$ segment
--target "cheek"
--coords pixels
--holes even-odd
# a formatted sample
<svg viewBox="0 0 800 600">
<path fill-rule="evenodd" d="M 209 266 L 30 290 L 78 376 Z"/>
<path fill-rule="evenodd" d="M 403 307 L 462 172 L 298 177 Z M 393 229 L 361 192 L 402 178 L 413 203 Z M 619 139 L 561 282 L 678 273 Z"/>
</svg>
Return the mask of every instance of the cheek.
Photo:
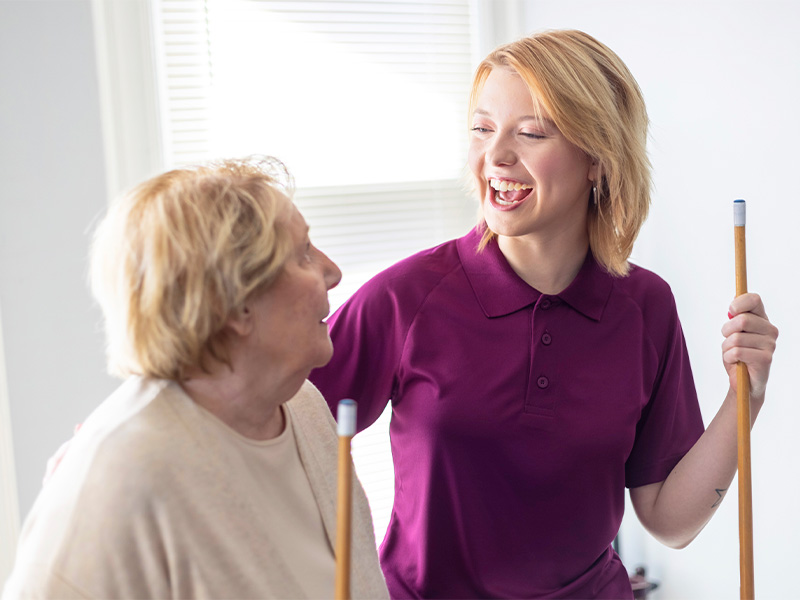
<svg viewBox="0 0 800 600">
<path fill-rule="evenodd" d="M 479 175 L 482 169 L 483 163 L 483 154 L 474 142 L 470 142 L 468 150 L 468 165 L 473 174 Z"/>
<path fill-rule="evenodd" d="M 571 153 L 566 152 L 559 154 L 555 154 L 540 158 L 536 163 L 536 178 L 542 181 L 549 181 L 552 185 L 556 185 L 579 189 L 587 185 L 589 164 L 582 156 L 578 157 Z"/>
<path fill-rule="evenodd" d="M 477 147 L 475 143 L 471 143 L 468 152 L 468 165 L 472 174 L 473 174 L 476 188 L 480 199 L 484 199 L 486 192 L 487 184 L 483 175 L 484 158 L 484 154 L 481 148 Z"/>
</svg>

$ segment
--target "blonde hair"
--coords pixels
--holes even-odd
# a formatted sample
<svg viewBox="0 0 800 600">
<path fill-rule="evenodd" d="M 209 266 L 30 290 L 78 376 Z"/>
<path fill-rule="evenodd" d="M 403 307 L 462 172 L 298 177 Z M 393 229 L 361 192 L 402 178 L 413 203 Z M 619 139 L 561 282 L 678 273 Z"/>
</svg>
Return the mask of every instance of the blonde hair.
<svg viewBox="0 0 800 600">
<path fill-rule="evenodd" d="M 133 374 L 176 380 L 184 379 L 187 368 L 204 368 L 207 357 L 229 364 L 225 341 L 225 325 L 250 296 L 270 285 L 282 268 L 292 248 L 292 236 L 284 224 L 289 215 L 292 180 L 282 163 L 276 159 L 253 157 L 242 160 L 230 160 L 166 172 L 141 184 L 111 206 L 95 232 L 91 253 L 91 287 L 104 313 L 109 373 L 121 376 Z"/>
<path fill-rule="evenodd" d="M 518 73 L 530 90 L 535 104 L 540 103 L 566 139 L 592 157 L 598 164 L 596 204 L 588 204 L 588 233 L 592 253 L 610 274 L 625 276 L 629 269 L 628 261 L 636 238 L 648 214 L 651 182 L 650 165 L 646 152 L 648 118 L 641 90 L 623 61 L 610 49 L 586 33 L 575 30 L 556 30 L 539 33 L 499 47 L 482 60 L 475 73 L 470 99 L 469 116 L 473 114 L 481 91 L 490 72 L 497 67 L 510 67 Z M 481 249 L 496 236 L 489 230 L 481 211 L 479 222 L 484 231 Z M 484 198 L 486 182 L 476 181 L 477 190 Z"/>
</svg>

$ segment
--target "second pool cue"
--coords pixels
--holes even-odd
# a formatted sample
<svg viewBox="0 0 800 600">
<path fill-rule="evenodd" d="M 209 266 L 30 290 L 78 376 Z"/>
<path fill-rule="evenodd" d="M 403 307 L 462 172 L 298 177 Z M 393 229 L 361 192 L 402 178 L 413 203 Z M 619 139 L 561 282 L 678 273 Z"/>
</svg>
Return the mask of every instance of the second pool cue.
<svg viewBox="0 0 800 600">
<path fill-rule="evenodd" d="M 350 600 L 351 547 L 352 487 L 352 474 L 351 441 L 356 431 L 356 402 L 347 398 L 339 402 L 337 409 L 337 432 L 339 437 L 338 458 L 337 530 L 335 558 L 336 563 L 334 600 Z"/>
<path fill-rule="evenodd" d="M 754 600 L 754 576 L 751 467 L 750 433 L 751 429 L 750 396 L 750 382 L 746 364 L 739 362 L 737 366 L 737 426 L 738 460 L 739 522 L 740 556 L 740 600 Z M 747 293 L 746 251 L 745 237 L 746 205 L 744 200 L 739 199 L 734 201 L 735 266 L 736 296 Z"/>
</svg>

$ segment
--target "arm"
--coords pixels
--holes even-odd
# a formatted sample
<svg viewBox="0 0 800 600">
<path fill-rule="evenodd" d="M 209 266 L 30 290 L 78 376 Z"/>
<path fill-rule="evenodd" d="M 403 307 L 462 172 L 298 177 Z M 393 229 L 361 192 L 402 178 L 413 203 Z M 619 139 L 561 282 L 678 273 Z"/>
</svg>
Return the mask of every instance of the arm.
<svg viewBox="0 0 800 600">
<path fill-rule="evenodd" d="M 320 390 L 334 415 L 339 401 L 344 398 L 354 399 L 358 403 L 357 430 L 361 431 L 373 423 L 382 413 L 392 394 L 395 374 L 400 357 L 406 326 L 401 315 L 392 285 L 390 273 L 383 272 L 368 282 L 327 320 L 334 349 L 333 357 L 327 365 L 311 372 L 309 379 Z"/>
<path fill-rule="evenodd" d="M 729 390 L 721 407 L 704 434 L 675 467 L 664 481 L 631 489 L 631 498 L 636 514 L 646 529 L 664 544 L 677 548 L 685 547 L 696 537 L 717 509 L 729 487 L 737 468 L 737 446 L 736 363 L 740 361 L 747 365 L 751 383 L 751 423 L 754 422 L 764 403 L 766 385 L 778 334 L 777 328 L 768 321 L 761 298 L 755 294 L 745 294 L 735 299 L 731 305 L 730 313 L 732 317 L 723 327 L 723 362 L 729 377 Z"/>
</svg>

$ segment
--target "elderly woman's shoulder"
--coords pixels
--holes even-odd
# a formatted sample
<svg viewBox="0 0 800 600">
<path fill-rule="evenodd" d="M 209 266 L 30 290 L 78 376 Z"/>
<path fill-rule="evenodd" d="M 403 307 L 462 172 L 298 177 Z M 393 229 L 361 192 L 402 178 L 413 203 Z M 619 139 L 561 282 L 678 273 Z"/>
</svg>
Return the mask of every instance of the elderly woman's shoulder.
<svg viewBox="0 0 800 600">
<path fill-rule="evenodd" d="M 172 384 L 133 377 L 125 382 L 90 415 L 72 441 L 60 464 L 40 493 L 26 521 L 21 546 L 38 555 L 45 564 L 64 564 L 82 544 L 96 544 L 102 539 L 104 545 L 130 544 L 134 531 L 144 531 L 165 503 L 175 504 L 179 501 L 180 473 L 191 467 L 184 458 L 191 455 L 185 436 L 180 433 L 183 426 L 168 405 L 173 398 Z"/>
<path fill-rule="evenodd" d="M 124 495 L 131 491 L 144 495 L 151 491 L 148 481 L 153 480 L 153 485 L 180 467 L 180 459 L 189 453 L 194 442 L 180 404 L 190 404 L 190 400 L 174 382 L 137 377 L 130 377 L 92 413 L 76 435 L 57 473 L 66 477 L 76 477 L 89 487 L 97 485 L 110 492 L 117 487 Z M 128 482 L 135 482 L 135 490 L 128 490 Z"/>
</svg>

